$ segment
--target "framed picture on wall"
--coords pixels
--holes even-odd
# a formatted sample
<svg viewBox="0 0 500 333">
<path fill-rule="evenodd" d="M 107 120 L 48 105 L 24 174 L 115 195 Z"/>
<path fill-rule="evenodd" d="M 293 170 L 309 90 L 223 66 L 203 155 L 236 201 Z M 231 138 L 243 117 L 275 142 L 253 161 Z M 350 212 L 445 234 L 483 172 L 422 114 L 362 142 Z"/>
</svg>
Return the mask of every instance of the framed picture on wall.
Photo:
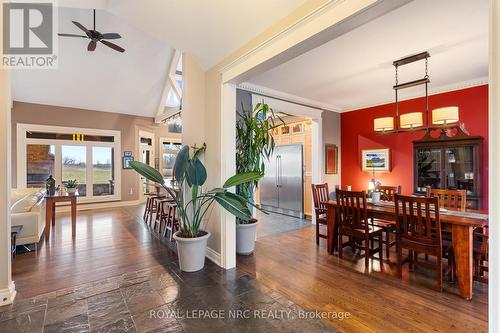
<svg viewBox="0 0 500 333">
<path fill-rule="evenodd" d="M 325 147 L 325 174 L 337 174 L 338 172 L 338 148 L 336 145 L 330 144 L 326 144 Z"/>
<path fill-rule="evenodd" d="M 298 124 L 293 124 L 292 129 L 292 133 L 296 134 L 301 133 L 305 132 L 304 131 L 304 125 L 301 123 L 296 123 Z"/>
<path fill-rule="evenodd" d="M 390 149 L 365 149 L 361 151 L 361 155 L 362 171 L 369 172 L 389 172 L 391 169 L 390 153 Z"/>
<path fill-rule="evenodd" d="M 130 165 L 130 162 L 135 160 L 133 156 L 123 156 L 123 161 L 122 168 L 125 169 L 132 169 Z"/>
</svg>

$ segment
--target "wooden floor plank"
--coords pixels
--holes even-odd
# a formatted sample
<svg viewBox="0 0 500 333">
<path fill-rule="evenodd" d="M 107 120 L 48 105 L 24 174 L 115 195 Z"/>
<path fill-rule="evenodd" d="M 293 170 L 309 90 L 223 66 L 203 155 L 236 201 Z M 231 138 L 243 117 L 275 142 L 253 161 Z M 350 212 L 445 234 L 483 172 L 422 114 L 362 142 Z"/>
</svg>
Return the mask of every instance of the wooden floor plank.
<svg viewBox="0 0 500 333">
<path fill-rule="evenodd" d="M 258 240 L 255 253 L 250 256 L 239 256 L 237 261 L 239 268 L 255 276 L 269 286 L 285 294 L 293 301 L 311 310 L 336 311 L 347 311 L 352 313 L 354 317 L 342 321 L 331 320 L 334 325 L 347 332 L 486 332 L 488 316 L 487 286 L 475 282 L 474 289 L 475 294 L 472 302 L 461 299 L 455 286 L 445 283 L 445 291 L 441 293 L 434 290 L 435 280 L 422 271 L 414 272 L 404 271 L 403 280 L 397 279 L 395 266 L 386 264 L 380 267 L 378 260 L 372 260 L 369 274 L 364 272 L 364 261 L 352 254 L 346 249 L 344 261 L 335 256 L 327 254 L 326 243 L 321 240 L 320 247 L 316 246 L 314 239 L 314 228 L 307 228 L 280 235 L 265 237 Z"/>
<path fill-rule="evenodd" d="M 172 257 L 172 253 L 156 238 L 150 232 L 143 223 L 138 223 L 134 216 L 122 209 L 79 211 L 77 217 L 77 232 L 75 241 L 72 241 L 70 217 L 69 213 L 57 213 L 56 225 L 51 232 L 51 238 L 47 244 L 42 239 L 37 252 L 26 253 L 18 255 L 13 261 L 13 275 L 19 299 L 25 298 L 81 284 L 163 264 Z"/>
</svg>

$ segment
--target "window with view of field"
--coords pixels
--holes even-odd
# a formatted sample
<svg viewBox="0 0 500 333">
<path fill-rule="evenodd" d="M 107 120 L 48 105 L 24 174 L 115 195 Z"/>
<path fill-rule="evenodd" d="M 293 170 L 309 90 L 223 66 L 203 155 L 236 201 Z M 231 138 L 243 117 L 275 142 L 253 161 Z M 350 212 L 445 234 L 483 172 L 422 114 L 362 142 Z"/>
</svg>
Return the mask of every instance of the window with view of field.
<svg viewBox="0 0 500 333">
<path fill-rule="evenodd" d="M 92 147 L 92 161 L 93 183 L 93 196 L 114 195 L 114 185 L 113 162 L 113 148 L 109 147 Z"/>
<path fill-rule="evenodd" d="M 69 180 L 76 180 L 78 183 L 77 188 L 80 196 L 87 196 L 86 189 L 87 180 L 86 169 L 86 157 L 87 147 L 83 146 L 65 146 L 61 146 L 62 166 L 62 183 L 65 184 Z"/>
<path fill-rule="evenodd" d="M 63 192 L 68 180 L 76 180 L 78 194 L 84 202 L 119 200 L 121 197 L 120 192 L 120 163 L 117 165 L 116 161 L 120 162 L 119 155 L 120 147 L 120 132 L 111 130 L 73 129 L 64 127 L 23 124 L 17 129 L 24 132 L 24 142 L 20 141 L 22 148 L 18 157 L 18 163 L 21 167 L 18 174 L 18 186 L 35 187 L 45 187 L 47 178 L 52 175 Z"/>
</svg>

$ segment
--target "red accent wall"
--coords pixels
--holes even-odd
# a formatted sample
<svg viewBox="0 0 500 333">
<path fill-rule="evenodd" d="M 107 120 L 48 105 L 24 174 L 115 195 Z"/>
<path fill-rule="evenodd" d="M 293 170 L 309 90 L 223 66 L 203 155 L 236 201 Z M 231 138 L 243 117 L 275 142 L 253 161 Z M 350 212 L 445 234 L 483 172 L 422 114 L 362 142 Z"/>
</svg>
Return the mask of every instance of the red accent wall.
<svg viewBox="0 0 500 333">
<path fill-rule="evenodd" d="M 366 190 L 372 173 L 361 172 L 361 149 L 390 148 L 391 152 L 392 172 L 377 174 L 377 178 L 385 185 L 401 185 L 404 194 L 411 194 L 413 190 L 413 146 L 412 141 L 420 139 L 424 136 L 424 131 L 381 136 L 374 133 L 373 126 L 373 120 L 378 117 L 393 116 L 395 112 L 395 107 L 393 103 L 342 113 L 341 116 L 341 186 L 351 185 L 354 190 Z M 488 209 L 488 85 L 476 87 L 429 96 L 429 110 L 446 106 L 458 106 L 460 123 L 464 124 L 467 131 L 472 135 L 484 136 L 482 171 L 483 209 Z M 401 114 L 425 109 L 425 98 L 417 98 L 400 102 L 399 107 Z"/>
</svg>

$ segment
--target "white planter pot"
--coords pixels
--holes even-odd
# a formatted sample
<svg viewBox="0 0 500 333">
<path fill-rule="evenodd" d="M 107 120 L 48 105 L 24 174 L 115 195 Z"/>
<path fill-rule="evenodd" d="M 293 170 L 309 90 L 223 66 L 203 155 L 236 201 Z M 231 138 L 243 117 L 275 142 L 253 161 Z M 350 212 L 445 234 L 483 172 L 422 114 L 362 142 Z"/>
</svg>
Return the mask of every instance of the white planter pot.
<svg viewBox="0 0 500 333">
<path fill-rule="evenodd" d="M 256 228 L 259 223 L 257 220 L 255 223 L 245 224 L 236 224 L 236 250 L 237 254 L 244 255 L 248 255 L 254 252 L 255 247 L 256 233 Z"/>
<path fill-rule="evenodd" d="M 177 243 L 178 256 L 179 260 L 180 269 L 185 272 L 193 272 L 201 270 L 204 266 L 207 245 L 207 241 L 211 234 L 208 231 L 206 235 L 200 237 L 194 238 L 185 238 L 177 236 L 181 232 L 177 231 L 173 236 Z"/>
<path fill-rule="evenodd" d="M 66 192 L 69 194 L 75 194 L 77 189 L 75 188 L 66 188 Z"/>
</svg>

